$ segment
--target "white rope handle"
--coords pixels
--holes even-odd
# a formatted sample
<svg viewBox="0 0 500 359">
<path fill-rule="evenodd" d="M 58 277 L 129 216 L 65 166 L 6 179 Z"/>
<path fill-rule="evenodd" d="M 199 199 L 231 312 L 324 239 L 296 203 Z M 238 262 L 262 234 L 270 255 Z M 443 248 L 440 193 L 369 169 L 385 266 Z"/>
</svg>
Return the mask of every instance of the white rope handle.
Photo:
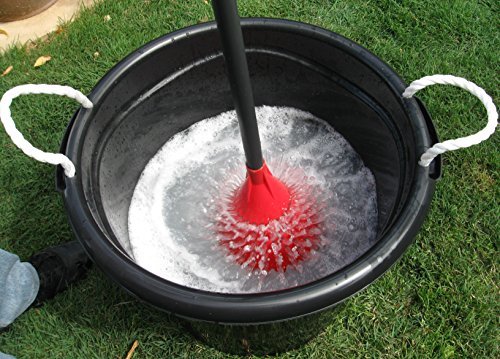
<svg viewBox="0 0 500 359">
<path fill-rule="evenodd" d="M 488 122 L 485 128 L 475 134 L 465 137 L 449 140 L 436 144 L 421 155 L 419 163 L 422 167 L 427 167 L 436 156 L 445 152 L 455 150 L 472 146 L 488 139 L 495 131 L 498 124 L 498 113 L 491 97 L 481 88 L 475 84 L 463 78 L 450 75 L 433 75 L 424 77 L 418 80 L 413 81 L 405 90 L 402 96 L 406 98 L 410 98 L 418 91 L 428 86 L 436 84 L 452 85 L 463 89 L 478 97 L 487 110 Z"/>
<path fill-rule="evenodd" d="M 7 133 L 10 137 L 15 145 L 20 149 L 28 156 L 33 158 L 38 161 L 57 165 L 61 165 L 64 169 L 66 176 L 72 178 L 75 174 L 75 167 L 69 158 L 62 154 L 58 153 L 48 153 L 36 148 L 29 142 L 23 136 L 16 127 L 11 115 L 10 105 L 13 99 L 21 95 L 34 94 L 50 94 L 69 97 L 77 101 L 85 108 L 92 108 L 93 104 L 88 98 L 79 91 L 67 86 L 40 84 L 27 84 L 14 87 L 6 92 L 2 97 L 0 101 L 0 119 Z"/>
</svg>

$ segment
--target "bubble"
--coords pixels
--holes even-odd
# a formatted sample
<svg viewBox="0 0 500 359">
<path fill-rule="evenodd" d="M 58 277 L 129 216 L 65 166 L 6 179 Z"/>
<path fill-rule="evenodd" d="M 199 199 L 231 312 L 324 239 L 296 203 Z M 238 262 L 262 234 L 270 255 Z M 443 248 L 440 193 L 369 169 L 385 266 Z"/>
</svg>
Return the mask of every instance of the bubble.
<svg viewBox="0 0 500 359">
<path fill-rule="evenodd" d="M 373 245 L 376 237 L 377 217 L 375 182 L 372 174 L 346 140 L 327 123 L 306 112 L 292 108 L 263 106 L 256 109 L 264 156 L 272 173 L 297 193 L 301 211 L 288 222 L 276 221 L 265 226 L 239 222 L 221 210 L 221 205 L 231 197 L 231 191 L 241 186 L 245 177 L 245 164 L 235 111 L 230 111 L 196 123 L 188 129 L 173 136 L 149 161 L 137 183 L 129 210 L 129 233 L 131 253 L 137 264 L 149 271 L 168 280 L 188 287 L 222 293 L 252 293 L 278 290 L 308 283 L 335 272 L 353 261 Z M 321 223 L 312 230 L 300 230 L 288 237 L 274 238 L 276 233 L 286 233 L 286 224 L 312 226 L 314 221 L 307 213 L 321 213 Z M 231 234 L 230 244 L 221 246 L 221 223 Z M 300 258 L 305 257 L 296 265 L 284 266 L 288 258 Z M 318 200 L 310 201 L 306 195 L 310 190 Z M 277 270 L 270 270 L 270 261 L 275 261 Z M 229 248 L 243 258 L 239 259 Z"/>
</svg>

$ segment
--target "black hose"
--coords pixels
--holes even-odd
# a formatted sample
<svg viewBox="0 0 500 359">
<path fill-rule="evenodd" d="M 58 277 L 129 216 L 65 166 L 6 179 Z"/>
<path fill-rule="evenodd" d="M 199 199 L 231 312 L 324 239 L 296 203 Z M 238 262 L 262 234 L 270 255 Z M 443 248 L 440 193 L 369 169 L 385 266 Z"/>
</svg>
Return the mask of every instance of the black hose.
<svg viewBox="0 0 500 359">
<path fill-rule="evenodd" d="M 255 107 L 245 51 L 239 15 L 237 9 L 236 0 L 212 0 L 212 5 L 220 36 L 234 103 L 239 122 L 240 131 L 241 135 L 246 159 L 246 163 L 249 168 L 256 170 L 261 168 L 263 164 L 261 146 L 257 122 L 255 112 Z"/>
</svg>

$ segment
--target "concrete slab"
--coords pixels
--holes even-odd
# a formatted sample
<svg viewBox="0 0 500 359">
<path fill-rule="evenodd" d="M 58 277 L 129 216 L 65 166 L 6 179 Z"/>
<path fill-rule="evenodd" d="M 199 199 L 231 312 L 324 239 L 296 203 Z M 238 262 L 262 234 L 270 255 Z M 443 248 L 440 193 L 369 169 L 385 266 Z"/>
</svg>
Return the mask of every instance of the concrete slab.
<svg viewBox="0 0 500 359">
<path fill-rule="evenodd" d="M 63 22 L 71 21 L 82 7 L 82 6 L 89 7 L 99 0 L 58 0 L 55 4 L 35 16 L 26 19 L 10 22 L 0 23 L 0 29 L 5 31 L 9 35 L 0 34 L 0 53 L 12 46 L 17 46 L 26 43 L 27 41 L 36 39 L 56 30 L 58 25 Z"/>
</svg>

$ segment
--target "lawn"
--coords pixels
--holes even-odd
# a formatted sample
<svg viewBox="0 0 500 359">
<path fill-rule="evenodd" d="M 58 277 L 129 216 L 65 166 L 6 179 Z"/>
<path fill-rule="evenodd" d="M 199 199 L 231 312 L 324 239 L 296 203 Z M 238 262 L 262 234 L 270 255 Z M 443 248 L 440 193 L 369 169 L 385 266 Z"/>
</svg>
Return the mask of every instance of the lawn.
<svg viewBox="0 0 500 359">
<path fill-rule="evenodd" d="M 441 358 L 499 358 L 498 234 L 500 230 L 498 197 L 499 141 L 496 134 L 488 142 L 443 156 L 444 175 L 437 187 L 430 213 L 414 243 L 399 262 L 378 281 L 348 301 L 332 318 L 326 331 L 302 348 L 279 356 L 283 358 L 364 358 L 368 357 Z M 498 62 L 500 57 L 499 6 L 495 0 L 472 1 L 462 0 L 239 0 L 241 15 L 286 18 L 311 23 L 339 33 L 361 44 L 388 63 L 407 82 L 433 73 L 447 73 L 465 77 L 483 87 L 495 99 L 499 99 Z M 178 319 L 145 306 L 126 294 L 94 268 L 85 280 L 40 308 L 25 312 L 7 332 L 0 334 L 0 350 L 21 358 L 115 358 L 124 356 L 135 339 L 140 343 L 133 358 L 222 358 L 228 356 L 193 339 L 184 329 Z M 211 7 L 205 0 L 104 0 L 91 9 L 84 10 L 73 23 L 61 25 L 57 32 L 21 48 L 12 49 L 0 57 L 0 72 L 12 65 L 14 70 L 0 79 L 0 94 L 16 85 L 27 83 L 49 83 L 70 85 L 87 94 L 111 67 L 133 50 L 161 35 L 186 26 L 212 20 Z M 54 191 L 54 167 L 26 158 L 0 129 L 0 248 L 15 252 L 23 259 L 44 247 L 66 241 L 72 237 L 60 196 Z M 18 127 L 33 144 L 46 150 L 57 151 L 67 123 L 77 106 L 72 100 L 46 96 L 24 96 L 13 103 L 13 115 Z M 462 90 L 435 85 L 418 95 L 426 104 L 442 139 L 457 137 L 477 131 L 486 123 L 485 111 L 479 101 Z M 37 69 L 32 66 L 41 55 L 52 55 L 52 60 Z"/>
</svg>

